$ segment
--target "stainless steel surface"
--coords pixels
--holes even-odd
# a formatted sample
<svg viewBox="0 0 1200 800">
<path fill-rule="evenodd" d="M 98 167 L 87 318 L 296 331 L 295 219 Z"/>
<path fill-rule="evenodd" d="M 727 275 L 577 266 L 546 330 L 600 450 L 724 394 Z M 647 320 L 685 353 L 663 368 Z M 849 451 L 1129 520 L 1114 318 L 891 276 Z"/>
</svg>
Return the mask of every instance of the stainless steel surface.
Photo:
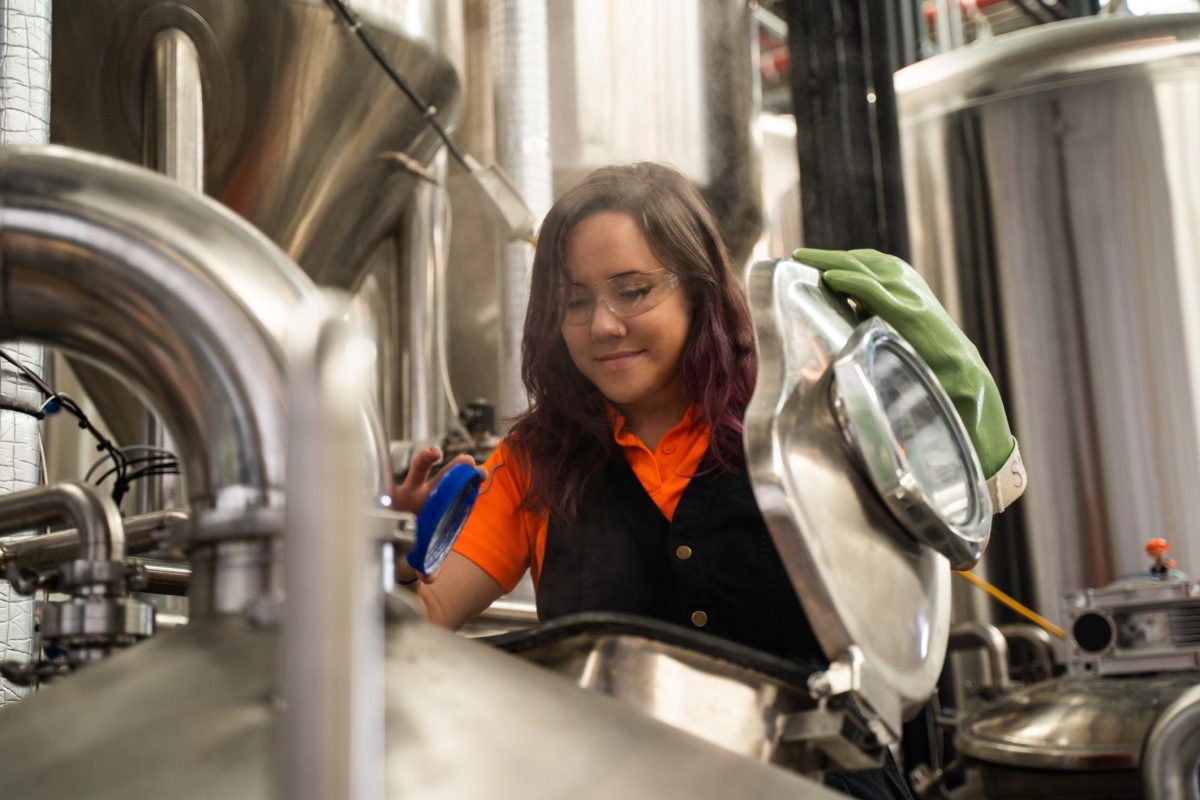
<svg viewBox="0 0 1200 800">
<path fill-rule="evenodd" d="M 51 24 L 49 0 L 8 0 L 0 5 L 0 143 L 42 145 L 48 141 L 50 102 L 50 40 Z M 0 461 L 0 491 L 21 491 L 44 482 L 45 463 L 40 444 L 44 428 L 39 420 L 14 411 L 0 410 L 0 444 L 7 456 Z M 29 661 L 38 648 L 33 599 L 17 595 L 6 582 L 0 582 L 0 661 Z M 5 396 L 34 404 L 42 402 L 42 394 L 7 364 L 0 368 L 0 390 Z M 36 343 L 8 342 L 4 349 L 37 375 L 46 376 L 48 356 Z M 23 698 L 27 690 L 0 676 L 0 707 Z"/>
<path fill-rule="evenodd" d="M 736 263 L 744 264 L 762 228 L 760 155 L 754 128 L 757 114 L 757 48 L 751 4 L 740 0 L 660 0 L 651 4 L 634 0 L 603 0 L 589 3 L 552 2 L 548 4 L 551 129 L 555 192 L 558 196 L 596 168 L 613 163 L 646 160 L 666 160 L 686 173 L 700 188 L 713 210 Z"/>
<path fill-rule="evenodd" d="M 1008 648 L 1006 638 L 996 626 L 968 622 L 955 624 L 951 627 L 948 639 L 948 648 L 953 651 L 975 648 L 982 648 L 986 652 L 990 683 L 989 688 L 1002 692 L 1007 691 L 1011 686 L 1008 665 Z"/>
<path fill-rule="evenodd" d="M 370 253 L 393 227 L 417 178 L 392 155 L 398 152 L 425 164 L 441 145 L 418 111 L 404 98 L 324 0 L 261 0 L 249 4 L 216 0 L 56 0 L 55 7 L 52 140 L 140 163 L 143 155 L 143 73 L 157 33 L 169 27 L 187 36 L 198 50 L 203 92 L 204 190 L 264 232 L 318 283 L 346 287 L 354 285 Z M 459 116 L 460 77 L 440 47 L 447 30 L 460 23 L 452 3 L 409 0 L 395 3 L 360 3 L 355 6 L 388 56 L 446 126 Z"/>
<path fill-rule="evenodd" d="M 289 407 L 288 500 L 286 513 L 285 594 L 278 683 L 284 707 L 279 765 L 281 796 L 290 800 L 369 800 L 383 797 L 384 755 L 383 680 L 383 597 L 376 558 L 384 520 L 364 512 L 362 451 L 367 450 L 359 397 L 372 394 L 374 342 L 350 321 L 348 298 L 330 293 L 298 308 L 288 349 L 288 403 Z"/>
<path fill-rule="evenodd" d="M 187 596 L 191 574 L 191 567 L 173 562 L 145 559 L 130 559 L 130 564 L 139 569 L 145 578 L 145 585 L 138 589 L 146 593 L 175 596 Z"/>
<path fill-rule="evenodd" d="M 120 597 L 101 600 L 79 600 L 47 603 L 42 609 L 42 635 L 48 643 L 70 650 L 76 664 L 94 661 L 109 655 L 115 648 L 130 645 L 151 635 L 154 631 L 154 609 L 145 603 L 129 598 Z"/>
<path fill-rule="evenodd" d="M 294 304 L 313 289 L 310 280 L 264 237 L 217 203 L 184 191 L 166 179 L 114 161 L 59 148 L 11 149 L 0 156 L 0 257 L 0 334 L 37 339 L 92 358 L 140 387 L 155 409 L 169 412 L 190 492 L 192 545 L 202 540 L 268 536 L 278 533 L 285 450 L 282 365 L 279 345 Z M 246 591 L 225 603 L 218 597 L 197 595 L 191 614 L 242 608 L 248 597 L 272 592 L 269 569 L 246 569 L 247 561 L 213 557 L 195 563 L 241 571 L 236 580 L 217 575 L 194 582 L 203 589 L 234 583 Z M 269 543 L 258 544 L 265 559 Z"/>
<path fill-rule="evenodd" d="M 142 140 L 146 151 L 142 163 L 172 179 L 187 190 L 204 193 L 204 103 L 200 57 L 195 44 L 184 32 L 176 28 L 166 28 L 157 33 L 152 42 L 145 88 L 146 105 L 143 125 Z M 177 475 L 147 475 L 134 487 L 138 512 L 145 514 L 159 509 L 180 506 L 183 502 L 183 489 Z M 148 409 L 143 416 L 141 442 L 173 452 L 175 448 L 161 421 Z M 93 392 L 104 387 L 92 381 L 88 386 Z"/>
<path fill-rule="evenodd" d="M 0 540 L 0 572 L 10 564 L 29 569 L 38 570 L 81 558 L 80 536 L 76 529 L 67 529 L 29 538 L 10 540 Z M 172 537 L 171 531 L 187 522 L 188 516 L 185 512 L 174 510 L 127 518 L 122 521 L 125 542 L 124 546 L 126 555 L 135 555 L 165 548 Z"/>
<path fill-rule="evenodd" d="M 71 667 L 105 657 L 115 648 L 127 646 L 153 633 L 153 609 L 141 602 L 127 598 L 124 533 L 120 516 L 112 499 L 100 488 L 79 482 L 62 482 L 0 497 L 0 533 L 14 533 L 33 527 L 66 520 L 76 524 L 77 558 L 58 565 L 57 588 L 72 595 L 68 600 L 56 600 L 45 603 L 41 613 L 41 636 L 46 643 L 62 649 L 67 653 Z"/>
<path fill-rule="evenodd" d="M 145 116 L 147 128 L 143 133 L 143 141 L 147 150 L 144 163 L 192 192 L 204 193 L 204 136 L 205 132 L 203 78 L 199 52 L 195 44 L 184 31 L 176 28 L 166 28 L 156 33 L 151 45 L 146 94 L 149 101 Z"/>
<path fill-rule="evenodd" d="M 857 325 L 846 305 L 820 284 L 819 272 L 791 261 L 755 263 L 748 276 L 748 291 L 759 347 L 758 383 L 746 415 L 746 458 L 757 500 L 791 580 L 827 656 L 834 661 L 858 647 L 862 653 L 861 679 L 866 702 L 882 714 L 890 701 L 911 709 L 929 698 L 941 671 L 949 628 L 950 571 L 945 557 L 917 544 L 897 523 L 857 466 L 832 412 L 830 368 Z M 898 711 L 889 724 L 898 728 Z"/>
<path fill-rule="evenodd" d="M 282 593 L 282 548 L 279 540 L 270 538 L 281 530 L 282 515 L 266 526 L 238 527 L 232 528 L 248 538 L 240 540 L 215 540 L 191 547 L 190 558 L 193 571 L 189 583 L 189 617 L 194 619 L 211 614 L 240 614 L 257 611 L 262 603 L 277 603 Z"/>
<path fill-rule="evenodd" d="M 493 0 L 490 9 L 491 42 L 490 46 L 494 101 L 497 160 L 534 214 L 536 228 L 552 205 L 554 192 L 551 156 L 550 35 L 548 24 L 550 0 Z M 528 301 L 534 248 L 526 241 L 503 242 L 499 271 L 499 384 L 496 405 L 499 419 L 511 419 L 528 409 L 528 400 L 521 377 L 522 336 Z"/>
<path fill-rule="evenodd" d="M 1034 592 L 1022 599 L 1055 619 L 1058 600 L 1067 591 L 1105 585 L 1118 575 L 1143 569 L 1142 544 L 1151 534 L 1168 537 L 1184 570 L 1200 563 L 1200 497 L 1193 477 L 1200 472 L 1200 281 L 1194 268 L 1200 227 L 1200 164 L 1193 145 L 1200 103 L 1200 14 L 1099 18 L 1044 25 L 919 63 L 896 74 L 913 260 L 966 330 L 995 355 L 990 365 L 1006 387 L 1008 409 L 1032 483 L 1013 512 L 1022 515 L 1029 534 Z"/>
<path fill-rule="evenodd" d="M 98 563 L 123 560 L 125 556 L 124 532 L 120 516 L 111 498 L 97 487 L 79 482 L 64 482 L 0 496 L 0 535 L 16 533 L 55 522 L 68 521 L 76 525 L 77 559 Z"/>
<path fill-rule="evenodd" d="M 426 445 L 440 445 L 447 431 L 447 394 L 440 367 L 445 341 L 445 288 L 438 284 L 445 279 L 438 267 L 446 257 L 447 213 L 445 192 L 442 185 L 423 181 L 413 192 L 402 221 L 397 246 L 399 253 L 397 273 L 400 284 L 394 297 L 399 304 L 397 316 L 400 328 L 395 346 L 401 358 L 398 379 L 392 384 L 399 389 L 397 412 L 391 421 L 391 437 L 410 440 Z M 433 174 L 439 182 L 446 177 L 445 158 L 436 161 Z"/>
<path fill-rule="evenodd" d="M 787 800 L 841 796 L 810 781 L 738 756 L 647 718 L 613 700 L 547 677 L 540 669 L 418 621 L 388 626 L 386 688 L 387 796 L 448 800 L 524 797 L 533 800 L 688 797 L 702 800 L 727 797 L 731 786 L 746 797 Z M 199 622 L 159 636 L 53 685 L 5 712 L 0 732 L 0 791 L 7 797 L 87 797 L 93 800 L 148 800 L 169 795 L 176 800 L 219 797 L 270 798 L 280 790 L 272 765 L 273 741 L 280 720 L 273 689 L 275 634 L 230 617 Z"/>
<path fill-rule="evenodd" d="M 835 413 L 843 433 L 888 508 L 916 540 L 947 557 L 953 569 L 970 569 L 980 560 L 990 534 L 992 508 L 984 476 L 973 447 L 939 381 L 917 353 L 886 324 L 876 319 L 858 325 L 832 367 Z M 909 429 L 907 441 L 899 439 L 898 424 Z"/>
<path fill-rule="evenodd" d="M 217 203 L 182 191 L 167 180 L 114 161 L 59 148 L 12 149 L 0 156 L 0 188 L 5 200 L 0 212 L 0 245 L 3 257 L 3 334 L 34 337 L 87 354 L 141 387 L 159 410 L 169 410 L 181 449 L 180 461 L 189 481 L 194 527 L 203 527 L 205 515 L 215 510 L 236 511 L 274 505 L 282 485 L 284 431 L 278 410 L 283 394 L 278 341 L 296 300 L 312 289 L 302 272 L 258 233 Z"/>
<path fill-rule="evenodd" d="M 1191 688 L 1167 708 L 1154 723 L 1146 740 L 1141 765 L 1146 796 L 1155 800 L 1193 800 L 1200 796 L 1200 685 Z"/>
<path fill-rule="evenodd" d="M 642 713 L 745 757 L 802 772 L 817 772 L 825 766 L 819 756 L 784 737 L 790 716 L 817 708 L 801 676 L 794 685 L 726 657 L 655 637 L 649 632 L 606 630 L 597 625 L 595 630 L 581 630 L 558 640 L 521 648 L 513 652 L 585 689 L 618 699 Z M 541 630 L 522 633 L 522 637 L 539 637 Z"/>
<path fill-rule="evenodd" d="M 967 756 L 987 763 L 1024 768 L 1079 771 L 1137 769 L 1145 738 L 1163 711 L 1197 684 L 1198 674 L 1190 673 L 1102 678 L 1063 678 L 1018 689 L 971 715 L 961 723 L 955 745 Z"/>
</svg>

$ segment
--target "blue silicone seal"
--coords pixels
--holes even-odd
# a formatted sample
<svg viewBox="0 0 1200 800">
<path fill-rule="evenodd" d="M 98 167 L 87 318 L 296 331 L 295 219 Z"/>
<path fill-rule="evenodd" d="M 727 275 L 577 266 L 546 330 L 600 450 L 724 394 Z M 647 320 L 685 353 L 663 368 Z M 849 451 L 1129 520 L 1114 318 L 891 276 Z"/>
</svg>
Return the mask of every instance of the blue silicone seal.
<svg viewBox="0 0 1200 800">
<path fill-rule="evenodd" d="M 468 464 L 458 464 L 449 468 L 441 477 L 417 516 L 415 548 L 406 556 L 406 562 L 421 573 L 430 574 L 436 570 L 449 554 L 469 515 L 476 500 L 483 476 L 478 470 Z"/>
</svg>

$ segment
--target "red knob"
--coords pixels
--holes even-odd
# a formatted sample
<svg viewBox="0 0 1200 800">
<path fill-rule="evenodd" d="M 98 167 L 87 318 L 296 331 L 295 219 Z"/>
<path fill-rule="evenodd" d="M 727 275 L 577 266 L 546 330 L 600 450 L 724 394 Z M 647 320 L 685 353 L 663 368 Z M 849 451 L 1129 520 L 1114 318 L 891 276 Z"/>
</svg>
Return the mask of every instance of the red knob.
<svg viewBox="0 0 1200 800">
<path fill-rule="evenodd" d="M 1154 537 L 1149 540 L 1145 547 L 1146 553 L 1151 557 L 1157 560 L 1163 558 L 1169 549 L 1169 544 L 1165 539 L 1158 537 Z"/>
</svg>

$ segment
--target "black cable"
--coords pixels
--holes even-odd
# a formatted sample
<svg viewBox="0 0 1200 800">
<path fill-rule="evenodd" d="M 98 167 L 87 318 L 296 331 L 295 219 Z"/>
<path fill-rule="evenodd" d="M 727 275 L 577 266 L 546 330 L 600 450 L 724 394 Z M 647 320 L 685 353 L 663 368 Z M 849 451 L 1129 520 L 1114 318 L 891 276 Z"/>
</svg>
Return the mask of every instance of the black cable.
<svg viewBox="0 0 1200 800">
<path fill-rule="evenodd" d="M 144 477 L 155 475 L 177 475 L 181 473 L 176 465 L 169 465 L 164 464 L 148 466 L 137 471 L 115 484 L 113 490 L 113 501 L 119 505 L 134 481 Z"/>
<path fill-rule="evenodd" d="M 33 417 L 39 420 L 44 419 L 46 415 L 43 411 L 19 400 L 4 398 L 0 398 L 0 409 L 12 411 Z"/>
<path fill-rule="evenodd" d="M 61 409 L 72 415 L 76 420 L 80 428 L 88 432 L 97 442 L 97 450 L 108 453 L 119 470 L 118 475 L 123 478 L 127 467 L 127 459 L 112 442 L 95 427 L 75 401 L 67 395 L 58 393 L 48 385 L 35 373 L 6 351 L 0 348 L 0 357 L 15 367 L 45 395 L 46 401 L 38 411 L 44 414 L 47 406 L 52 402 L 57 402 Z"/>
<path fill-rule="evenodd" d="M 0 357 L 14 366 L 26 377 L 38 387 L 47 398 L 53 397 L 56 393 L 35 373 L 6 351 L 0 348 Z"/>
<path fill-rule="evenodd" d="M 178 467 L 177 459 L 173 455 L 155 454 L 155 455 L 140 457 L 126 460 L 126 468 L 133 465 L 154 462 L 158 462 L 155 466 L 165 466 Z M 93 482 L 95 485 L 99 485 L 110 476 L 118 472 L 118 467 L 114 466 L 96 478 Z M 131 480 L 131 477 L 125 480 Z"/>
<path fill-rule="evenodd" d="M 14 366 L 45 395 L 46 401 L 40 409 L 33 410 L 35 414 L 45 415 L 44 409 L 52 402 L 57 402 L 60 408 L 74 417 L 80 428 L 88 432 L 97 442 L 97 450 L 106 453 L 115 465 L 97 480 L 97 485 L 110 475 L 116 475 L 112 492 L 113 501 L 119 505 L 133 480 L 153 474 L 179 474 L 177 460 L 172 456 L 158 454 L 131 460 L 92 424 L 84 411 L 70 396 L 56 392 L 35 373 L 1 348 L 0 357 Z M 162 461 L 128 475 L 130 463 L 140 463 Z"/>
<path fill-rule="evenodd" d="M 326 0 L 339 13 L 351 30 L 359 38 L 378 64 L 416 107 L 430 126 L 436 131 L 453 157 L 470 173 L 471 167 L 466 155 L 457 146 L 435 117 L 437 109 L 424 101 L 391 63 L 360 20 L 343 0 Z"/>
<path fill-rule="evenodd" d="M 85 430 L 97 440 L 97 450 L 107 452 L 118 470 L 119 479 L 123 478 L 128 465 L 128 458 L 105 436 L 93 425 L 87 416 L 74 400 L 67 395 L 58 393 L 54 393 L 51 398 L 58 401 L 62 408 L 76 418 L 79 427 Z"/>
</svg>

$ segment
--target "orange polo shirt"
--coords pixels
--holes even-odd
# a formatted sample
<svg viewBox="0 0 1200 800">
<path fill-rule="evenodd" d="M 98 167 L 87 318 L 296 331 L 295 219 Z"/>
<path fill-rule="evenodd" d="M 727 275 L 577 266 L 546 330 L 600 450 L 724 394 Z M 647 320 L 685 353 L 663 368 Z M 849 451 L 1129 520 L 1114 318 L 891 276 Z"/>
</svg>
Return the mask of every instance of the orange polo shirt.
<svg viewBox="0 0 1200 800">
<path fill-rule="evenodd" d="M 487 477 L 471 514 L 453 549 L 482 568 L 506 590 L 511 592 L 529 568 L 536 587 L 544 558 L 548 521 L 544 514 L 521 509 L 521 502 L 530 488 L 529 471 L 504 440 L 485 464 Z M 625 428 L 625 418 L 613 411 L 614 438 L 641 484 L 667 519 L 671 520 L 686 487 L 697 470 L 709 444 L 708 425 L 696 420 L 697 409 L 692 406 L 678 424 L 663 436 L 653 451 Z"/>
</svg>

